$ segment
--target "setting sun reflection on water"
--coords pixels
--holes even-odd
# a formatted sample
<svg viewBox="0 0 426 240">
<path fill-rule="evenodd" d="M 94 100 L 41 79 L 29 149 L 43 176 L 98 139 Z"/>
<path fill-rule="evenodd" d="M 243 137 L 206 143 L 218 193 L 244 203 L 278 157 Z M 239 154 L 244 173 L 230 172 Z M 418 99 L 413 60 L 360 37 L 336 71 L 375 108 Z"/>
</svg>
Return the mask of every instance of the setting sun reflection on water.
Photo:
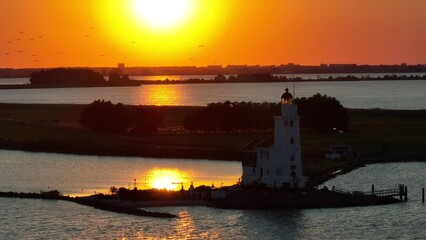
<svg viewBox="0 0 426 240">
<path fill-rule="evenodd" d="M 83 156 L 59 154 L 35 153 L 0 150 L 0 164 L 2 168 L 2 174 L 0 174 L 0 190 L 5 191 L 28 192 L 50 191 L 56 189 L 65 195 L 78 196 L 90 195 L 96 193 L 109 193 L 111 186 L 129 188 L 133 188 L 135 183 L 138 189 L 164 188 L 180 190 L 181 184 L 172 184 L 180 181 L 187 190 L 193 181 L 194 187 L 202 185 L 211 186 L 213 183 L 216 187 L 234 185 L 241 176 L 241 163 L 237 162 L 173 159 L 163 159 L 128 157 L 117 157 Z"/>
<path fill-rule="evenodd" d="M 147 173 L 147 184 L 150 188 L 159 189 L 175 190 L 179 190 L 184 183 L 188 182 L 187 175 L 187 174 L 183 172 L 176 169 L 154 169 Z"/>
<path fill-rule="evenodd" d="M 178 168 L 152 168 L 144 173 L 140 174 L 136 180 L 136 186 L 140 189 L 158 189 L 175 190 L 179 190 L 183 187 L 184 189 L 188 189 L 193 182 L 195 188 L 202 185 L 219 187 L 232 185 L 236 183 L 240 176 L 231 176 L 233 177 L 225 176 L 203 176 L 201 172 L 188 170 L 188 171 Z"/>
<path fill-rule="evenodd" d="M 144 103 L 149 103 L 146 105 L 183 105 L 182 98 L 183 100 L 182 93 L 182 87 L 179 85 L 149 85 L 145 86 L 142 86 L 141 90 L 139 94 L 139 102 Z"/>
</svg>

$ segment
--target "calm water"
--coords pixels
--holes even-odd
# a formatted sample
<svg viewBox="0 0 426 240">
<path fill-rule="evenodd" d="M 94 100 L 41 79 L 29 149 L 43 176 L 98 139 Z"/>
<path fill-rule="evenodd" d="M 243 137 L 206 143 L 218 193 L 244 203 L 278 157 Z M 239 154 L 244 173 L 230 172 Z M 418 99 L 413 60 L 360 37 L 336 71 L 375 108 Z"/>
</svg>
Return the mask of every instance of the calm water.
<svg viewBox="0 0 426 240">
<path fill-rule="evenodd" d="M 26 84 L 30 83 L 29 78 L 0 78 L 0 85 L 7 85 L 22 84 Z"/>
<path fill-rule="evenodd" d="M 107 192 L 111 186 L 121 186 L 128 187 L 130 182 L 133 188 L 135 179 L 138 188 L 150 188 L 162 183 L 166 185 L 175 182 L 182 182 L 187 189 L 192 181 L 196 185 L 210 185 L 215 184 L 215 186 L 235 184 L 241 176 L 241 163 L 235 162 L 200 160 L 158 159 L 151 158 L 83 156 L 45 153 L 31 153 L 19 151 L 8 151 L 0 150 L 0 191 L 13 191 L 36 192 L 57 189 L 65 194 L 76 195 L 87 195 L 96 192 Z M 164 175 L 169 175 L 175 179 L 167 179 Z M 180 188 L 180 185 L 175 187 Z"/>
<path fill-rule="evenodd" d="M 87 104 L 99 99 L 111 100 L 111 102 L 138 105 L 184 105 L 203 106 L 209 103 L 229 100 L 234 101 L 277 102 L 287 85 L 283 83 L 234 83 L 230 84 L 192 84 L 170 85 L 146 85 L 138 87 L 94 88 L 39 89 L 11 90 L 0 90 L 0 103 L 53 103 L 57 104 L 62 103 Z M 296 97 L 309 97 L 316 93 L 326 94 L 340 100 L 345 107 L 353 108 L 414 109 L 426 109 L 426 81 L 360 81 L 356 82 L 305 82 L 296 84 Z M 292 88 L 292 84 L 288 84 L 288 88 Z"/>
<path fill-rule="evenodd" d="M 409 187 L 409 202 L 383 206 L 284 211 L 224 210 L 201 207 L 168 207 L 149 209 L 179 214 L 179 219 L 161 219 L 137 217 L 103 211 L 67 202 L 0 198 L 0 239 L 156 239 L 160 238 L 197 239 L 414 239 L 424 239 L 426 235 L 423 225 L 426 214 L 426 206 L 421 203 L 421 188 L 426 185 L 426 163 L 394 163 L 370 165 L 329 181 L 328 186 L 334 185 L 352 190 L 369 190 L 372 183 L 376 184 L 376 189 L 393 187 L 394 184 L 404 183 Z M 173 169 L 191 165 L 196 176 L 202 170 L 205 178 L 215 179 L 221 176 L 232 178 L 241 174 L 240 163 L 212 162 L 201 162 L 190 160 L 179 160 L 177 164 L 170 160 L 160 160 L 133 158 L 102 158 L 56 154 L 34 154 L 12 151 L 0 151 L 1 174 L 0 178 L 1 188 L 8 186 L 10 190 L 21 191 L 30 189 L 39 190 L 40 186 L 49 182 L 70 180 L 74 183 L 64 182 L 62 186 L 72 193 L 77 186 L 91 184 L 98 186 L 107 186 L 131 179 L 135 176 L 135 171 L 129 168 L 135 167 L 142 172 L 154 161 L 164 163 L 163 167 Z M 17 180 L 24 177 L 22 181 Z"/>
</svg>

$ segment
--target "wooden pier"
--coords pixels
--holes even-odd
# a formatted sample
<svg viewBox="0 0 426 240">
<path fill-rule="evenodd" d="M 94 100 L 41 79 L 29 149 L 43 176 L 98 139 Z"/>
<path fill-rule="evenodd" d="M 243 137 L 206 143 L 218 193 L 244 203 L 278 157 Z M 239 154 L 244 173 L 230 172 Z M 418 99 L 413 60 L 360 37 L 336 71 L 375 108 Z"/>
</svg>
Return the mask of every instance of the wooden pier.
<svg viewBox="0 0 426 240">
<path fill-rule="evenodd" d="M 408 190 L 406 186 L 401 184 L 400 185 L 396 185 L 395 188 L 382 190 L 375 190 L 375 188 L 373 184 L 372 186 L 372 190 L 368 192 L 358 191 L 351 191 L 333 186 L 331 190 L 332 191 L 343 194 L 350 195 L 357 197 L 373 197 L 371 196 L 378 197 L 399 197 L 400 202 L 401 201 L 407 201 L 408 199 Z"/>
</svg>

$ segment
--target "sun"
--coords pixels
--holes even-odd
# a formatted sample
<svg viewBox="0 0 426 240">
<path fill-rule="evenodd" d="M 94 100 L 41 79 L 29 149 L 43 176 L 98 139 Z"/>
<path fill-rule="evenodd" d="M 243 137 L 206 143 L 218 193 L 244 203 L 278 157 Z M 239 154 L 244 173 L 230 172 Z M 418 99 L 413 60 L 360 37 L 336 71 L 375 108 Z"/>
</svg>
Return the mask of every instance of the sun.
<svg viewBox="0 0 426 240">
<path fill-rule="evenodd" d="M 229 18 L 232 13 L 231 0 L 115 0 L 93 0 L 93 9 L 99 29 L 95 28 L 107 42 L 110 53 L 108 57 L 112 59 L 123 59 L 129 65 L 177 65 L 188 64 L 195 65 L 208 63 L 208 58 L 199 56 L 207 53 L 215 43 L 223 41 L 220 36 L 225 30 Z M 210 47 L 197 47 L 202 45 Z"/>
<path fill-rule="evenodd" d="M 156 29 L 168 29 L 177 27 L 181 25 L 189 19 L 193 11 L 194 7 L 194 0 L 133 0 L 131 6 L 134 17 L 143 24 L 149 27 Z"/>
</svg>

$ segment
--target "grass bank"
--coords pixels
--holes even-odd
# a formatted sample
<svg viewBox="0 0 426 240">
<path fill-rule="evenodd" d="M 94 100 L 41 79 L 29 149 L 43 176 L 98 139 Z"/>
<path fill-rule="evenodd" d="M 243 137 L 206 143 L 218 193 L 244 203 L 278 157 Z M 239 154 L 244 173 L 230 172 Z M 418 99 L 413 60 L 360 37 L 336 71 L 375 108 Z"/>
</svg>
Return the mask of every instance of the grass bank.
<svg viewBox="0 0 426 240">
<path fill-rule="evenodd" d="M 136 136 L 132 135 L 105 134 L 82 129 L 78 122 L 80 114 L 86 105 L 14 104 L 0 104 L 0 148 L 7 149 L 98 155 L 155 157 L 160 158 L 178 158 L 224 160 L 240 160 L 238 149 L 251 140 L 265 138 L 273 133 L 245 133 L 189 134 L 181 131 L 185 115 L 203 107 L 190 107 L 186 106 L 170 107 L 159 107 L 164 115 L 166 130 L 153 135 Z M 324 133 L 302 129 L 301 135 L 302 155 L 305 170 L 320 169 L 340 165 L 341 162 L 323 159 L 324 150 L 334 144 L 348 144 L 360 152 L 363 159 L 375 160 L 380 159 L 426 159 L 426 111 L 384 110 L 373 109 L 369 110 L 361 110 L 349 109 L 350 125 L 349 130 L 343 133 L 334 132 Z"/>
</svg>

